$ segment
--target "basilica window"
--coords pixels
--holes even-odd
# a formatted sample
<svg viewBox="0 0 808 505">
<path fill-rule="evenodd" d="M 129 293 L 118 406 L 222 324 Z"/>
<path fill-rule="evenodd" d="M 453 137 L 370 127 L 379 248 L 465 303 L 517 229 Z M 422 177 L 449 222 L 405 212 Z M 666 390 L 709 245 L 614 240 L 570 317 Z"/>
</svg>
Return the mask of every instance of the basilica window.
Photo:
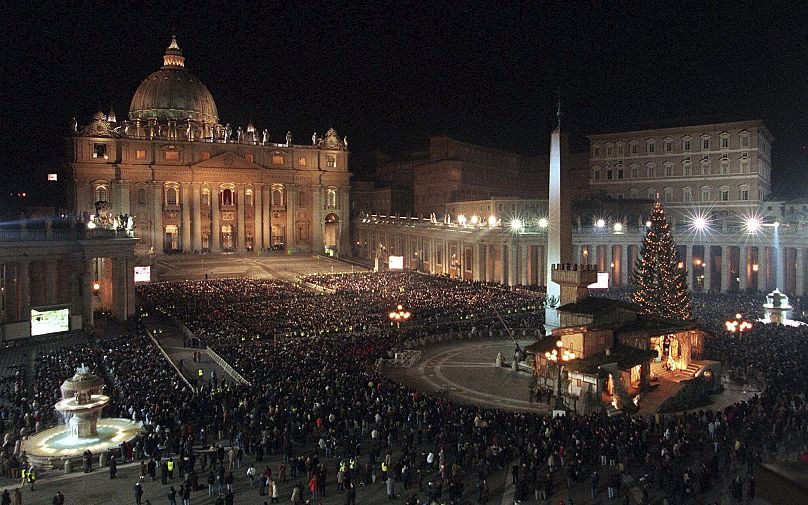
<svg viewBox="0 0 808 505">
<path fill-rule="evenodd" d="M 202 194 L 201 198 L 202 202 L 202 205 L 207 207 L 210 206 L 211 195 L 209 189 L 206 188 L 202 190 Z"/>
<path fill-rule="evenodd" d="M 245 191 L 245 205 L 249 206 L 253 206 L 254 204 L 254 197 L 253 192 L 250 188 Z"/>
<path fill-rule="evenodd" d="M 326 204 L 328 209 L 335 209 L 337 205 L 337 191 L 330 187 L 327 191 L 327 199 Z"/>
<path fill-rule="evenodd" d="M 107 143 L 93 143 L 93 158 L 108 159 L 107 147 Z"/>
<path fill-rule="evenodd" d="M 174 187 L 166 187 L 166 200 L 165 198 L 166 205 L 173 206 L 178 205 L 179 197 L 178 192 L 178 188 Z"/>
<path fill-rule="evenodd" d="M 229 206 L 233 205 L 234 200 L 233 189 L 227 188 L 222 190 L 221 195 L 221 205 Z"/>
<path fill-rule="evenodd" d="M 200 158 L 203 162 L 205 160 L 209 160 L 211 155 L 210 156 L 210 152 L 206 151 L 204 151 L 200 153 Z"/>
<path fill-rule="evenodd" d="M 144 160 L 146 157 L 146 153 L 145 149 L 137 149 L 136 152 L 136 159 L 140 160 Z"/>
<path fill-rule="evenodd" d="M 306 158 L 304 157 L 299 157 L 298 161 L 298 165 L 302 167 L 305 167 L 307 164 Z"/>
<path fill-rule="evenodd" d="M 147 199 L 146 190 L 143 188 L 139 188 L 137 191 L 137 201 L 138 205 L 143 206 L 147 205 Z"/>
<path fill-rule="evenodd" d="M 336 160 L 336 156 L 331 154 L 327 154 L 329 155 L 326 155 L 326 167 L 329 168 L 336 168 L 337 164 Z"/>
<path fill-rule="evenodd" d="M 179 158 L 179 152 L 177 151 L 165 151 L 164 154 L 164 159 L 168 161 L 177 161 Z"/>
<path fill-rule="evenodd" d="M 95 201 L 108 201 L 108 191 L 105 185 L 100 185 L 95 188 Z"/>
<path fill-rule="evenodd" d="M 281 155 L 273 155 L 272 158 L 272 164 L 277 165 L 283 165 L 285 162 L 284 157 Z"/>
<path fill-rule="evenodd" d="M 283 206 L 283 188 L 279 186 L 275 186 L 272 190 L 272 206 Z"/>
<path fill-rule="evenodd" d="M 245 154 L 245 159 L 249 162 L 254 162 L 254 154 L 249 153 L 251 154 Z"/>
</svg>

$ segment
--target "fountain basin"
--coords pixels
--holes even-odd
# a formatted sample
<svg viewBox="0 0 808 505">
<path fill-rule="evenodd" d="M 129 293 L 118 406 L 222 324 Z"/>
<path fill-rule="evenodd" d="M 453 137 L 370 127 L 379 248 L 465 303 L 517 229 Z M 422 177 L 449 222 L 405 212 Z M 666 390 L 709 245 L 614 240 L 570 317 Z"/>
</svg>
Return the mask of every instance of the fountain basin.
<svg viewBox="0 0 808 505">
<path fill-rule="evenodd" d="M 84 451 L 89 449 L 95 457 L 108 450 L 119 448 L 120 444 L 133 441 L 140 433 L 142 428 L 142 423 L 120 418 L 103 418 L 96 423 L 96 434 L 90 437 L 79 437 L 73 434 L 69 426 L 63 425 L 44 430 L 29 437 L 22 442 L 21 448 L 27 455 L 29 460 L 39 468 L 62 468 L 66 460 L 77 462 L 81 461 Z"/>
</svg>

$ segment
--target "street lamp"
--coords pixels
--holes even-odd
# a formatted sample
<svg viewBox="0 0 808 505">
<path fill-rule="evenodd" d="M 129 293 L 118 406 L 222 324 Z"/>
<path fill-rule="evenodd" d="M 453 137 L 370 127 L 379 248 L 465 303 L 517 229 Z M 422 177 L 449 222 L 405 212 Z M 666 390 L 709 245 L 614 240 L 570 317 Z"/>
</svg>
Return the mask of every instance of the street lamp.
<svg viewBox="0 0 808 505">
<path fill-rule="evenodd" d="M 400 322 L 409 320 L 411 316 L 411 312 L 404 310 L 404 309 L 402 304 L 398 304 L 395 310 L 392 311 L 387 315 L 391 322 L 395 322 L 398 328 L 400 328 Z"/>
<path fill-rule="evenodd" d="M 556 343 L 556 347 L 552 351 L 545 352 L 545 357 L 548 361 L 552 361 L 556 363 L 558 372 L 557 375 L 557 393 L 555 409 L 558 410 L 564 410 L 565 406 L 561 394 L 561 373 L 564 363 L 570 362 L 576 358 L 575 353 L 567 349 L 564 349 L 562 340 L 558 340 Z"/>
</svg>

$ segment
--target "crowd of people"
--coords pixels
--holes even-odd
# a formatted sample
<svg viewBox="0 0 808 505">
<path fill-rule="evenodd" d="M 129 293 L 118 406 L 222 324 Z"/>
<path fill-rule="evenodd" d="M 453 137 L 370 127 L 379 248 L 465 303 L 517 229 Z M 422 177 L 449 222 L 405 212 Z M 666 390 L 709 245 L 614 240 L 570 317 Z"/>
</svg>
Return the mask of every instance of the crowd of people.
<svg viewBox="0 0 808 505">
<path fill-rule="evenodd" d="M 40 356 L 32 386 L 35 402 L 22 401 L 13 415 L 6 415 L 7 439 L 55 421 L 51 407 L 60 384 L 80 362 L 92 362 L 109 382 L 112 414 L 141 421 L 149 428 L 133 449 L 131 457 L 142 460 L 146 477 L 176 464 L 183 481 L 178 497 L 206 492 L 225 503 L 238 502 L 232 482 L 248 479 L 257 495 L 298 503 L 335 491 L 344 494 L 346 503 L 361 503 L 365 489 L 376 485 L 390 497 L 400 496 L 408 503 L 487 503 L 494 476 L 506 473 L 515 486 L 515 498 L 566 498 L 571 487 L 589 487 L 593 496 L 621 495 L 621 476 L 628 471 L 650 494 L 667 497 L 671 503 L 688 503 L 724 487 L 744 499 L 755 492 L 754 465 L 761 460 L 801 450 L 808 438 L 807 363 L 802 358 L 808 350 L 808 329 L 755 324 L 749 333 L 726 333 L 722 323 L 740 311 L 753 317 L 762 297 L 696 296 L 695 312 L 715 335 L 707 341 L 707 354 L 760 383 L 763 393 L 714 413 L 708 410 L 665 416 L 607 416 L 600 413 L 554 417 L 460 404 L 437 395 L 428 395 L 391 380 L 377 367 L 377 359 L 410 338 L 447 331 L 478 331 L 501 326 L 500 316 L 511 326 L 539 327 L 542 317 L 540 293 L 408 273 L 313 275 L 303 281 L 335 291 L 325 296 L 288 283 L 244 279 L 152 284 L 139 291 L 149 311 L 156 310 L 179 319 L 253 385 L 209 379 L 195 391 L 186 387 L 139 326 L 126 335 Z M 399 329 L 386 316 L 396 304 L 404 304 L 414 317 Z"/>
</svg>

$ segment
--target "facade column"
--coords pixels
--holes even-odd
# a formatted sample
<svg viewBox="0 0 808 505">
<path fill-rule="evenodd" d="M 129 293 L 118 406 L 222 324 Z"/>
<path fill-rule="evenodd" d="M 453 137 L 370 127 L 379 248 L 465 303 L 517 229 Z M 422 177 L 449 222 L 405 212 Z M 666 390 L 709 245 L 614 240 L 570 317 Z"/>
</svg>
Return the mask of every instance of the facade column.
<svg viewBox="0 0 808 505">
<path fill-rule="evenodd" d="M 189 183 L 183 183 L 180 188 L 181 196 L 181 215 L 182 217 L 181 228 L 182 252 L 190 252 L 192 248 L 191 239 L 191 225 L 190 218 L 191 214 L 190 209 L 190 193 L 191 191 Z"/>
<path fill-rule="evenodd" d="M 202 252 L 202 233 L 201 222 L 202 218 L 201 199 L 201 183 L 192 183 L 188 186 L 191 192 L 192 202 L 192 246 L 194 252 Z"/>
<path fill-rule="evenodd" d="M 17 319 L 21 321 L 29 321 L 31 316 L 31 298 L 30 260 L 22 260 L 17 262 L 17 298 L 18 314 Z"/>
<path fill-rule="evenodd" d="M 296 213 L 298 190 L 297 185 L 291 184 L 286 186 L 286 213 L 287 221 L 286 228 L 285 245 L 287 249 L 296 245 L 296 235 L 295 231 Z"/>
<path fill-rule="evenodd" d="M 271 207 L 271 188 L 264 185 L 261 190 L 262 200 L 262 208 L 263 238 L 262 245 L 265 251 L 270 251 L 272 246 L 271 241 L 271 214 L 272 216 Z"/>
<path fill-rule="evenodd" d="M 748 246 L 742 244 L 739 248 L 739 263 L 738 267 L 739 273 L 738 277 L 739 279 L 739 289 L 740 293 L 746 293 L 748 286 L 748 250 Z"/>
<path fill-rule="evenodd" d="M 58 262 L 58 258 L 49 258 L 44 261 L 46 273 L 45 285 L 46 295 L 46 304 L 51 305 L 58 303 L 59 297 L 58 295 L 59 291 Z"/>
<path fill-rule="evenodd" d="M 537 247 L 538 277 L 537 281 L 539 286 L 546 286 L 546 281 L 545 276 L 547 271 L 546 262 L 546 253 L 545 255 L 546 247 L 543 245 L 538 245 Z"/>
<path fill-rule="evenodd" d="M 473 281 L 479 281 L 484 280 L 481 275 L 482 264 L 481 257 L 481 248 L 479 242 L 475 242 L 473 248 L 474 259 L 473 272 Z"/>
<path fill-rule="evenodd" d="M 93 298 L 92 285 L 95 280 L 93 277 L 93 258 L 83 258 L 83 272 L 80 285 L 82 314 L 82 327 L 86 329 L 94 327 L 93 302 Z"/>
<path fill-rule="evenodd" d="M 614 286 L 613 271 L 614 270 L 611 265 L 612 263 L 612 248 L 613 246 L 609 243 L 604 246 L 604 267 L 605 271 L 609 273 L 609 277 L 610 287 Z"/>
<path fill-rule="evenodd" d="M 211 188 L 211 223 L 210 246 L 210 252 L 220 252 L 220 238 L 221 234 L 220 215 L 220 190 L 218 186 L 214 185 Z"/>
<path fill-rule="evenodd" d="M 129 262 L 127 257 L 117 257 L 112 259 L 112 295 L 113 313 L 116 318 L 121 321 L 127 320 L 130 314 L 129 299 L 128 291 L 133 289 L 133 272 L 129 274 Z"/>
<path fill-rule="evenodd" d="M 710 292 L 711 288 L 712 261 L 711 252 L 711 245 L 704 245 L 704 254 L 703 263 L 704 275 L 703 282 L 704 288 L 704 292 Z"/>
<path fill-rule="evenodd" d="M 315 254 L 324 254 L 324 215 L 325 199 L 324 195 L 325 189 L 323 186 L 318 184 L 312 188 L 312 192 L 313 208 L 311 222 L 311 232 L 310 236 L 311 242 L 311 252 Z M 401 254 L 398 250 L 395 254 Z"/>
<path fill-rule="evenodd" d="M 730 254 L 730 248 L 727 246 L 721 246 L 721 265 L 720 278 L 720 292 L 725 293 L 729 290 L 730 268 L 730 260 L 729 262 Z"/>
<path fill-rule="evenodd" d="M 530 259 L 528 253 L 528 248 L 527 244 L 523 244 L 519 246 L 519 257 L 517 262 L 518 270 L 520 273 L 520 285 L 526 286 L 530 284 L 528 276 L 528 272 L 529 270 L 528 265 Z"/>
<path fill-rule="evenodd" d="M 263 247 L 263 196 L 263 189 L 261 184 L 254 185 L 253 196 L 254 224 L 254 229 L 253 246 L 255 254 L 260 254 L 260 252 Z"/>
<path fill-rule="evenodd" d="M 237 251 L 241 252 L 245 250 L 245 207 L 246 203 L 245 192 L 245 188 L 244 184 L 237 184 L 237 197 L 236 201 L 237 205 L 237 226 L 236 249 Z"/>
<path fill-rule="evenodd" d="M 796 295 L 801 297 L 804 293 L 805 283 L 804 260 L 804 249 L 800 247 L 796 247 L 796 264 L 795 273 L 796 271 L 795 287 Z"/>
<path fill-rule="evenodd" d="M 773 250 L 777 254 L 775 274 L 776 278 L 776 284 L 775 288 L 779 289 L 784 292 L 788 290 L 785 284 L 787 257 L 787 247 L 781 246 Z"/>
<path fill-rule="evenodd" d="M 498 281 L 502 284 L 507 284 L 508 277 L 507 276 L 506 263 L 507 265 L 506 256 L 506 245 L 500 242 L 499 247 L 500 273 Z"/>
<path fill-rule="evenodd" d="M 153 199 L 152 242 L 152 246 L 155 253 L 160 253 L 164 252 L 164 237 L 165 237 L 163 225 L 163 205 L 164 201 L 163 186 L 161 183 L 156 182 L 152 183 Z"/>
</svg>

